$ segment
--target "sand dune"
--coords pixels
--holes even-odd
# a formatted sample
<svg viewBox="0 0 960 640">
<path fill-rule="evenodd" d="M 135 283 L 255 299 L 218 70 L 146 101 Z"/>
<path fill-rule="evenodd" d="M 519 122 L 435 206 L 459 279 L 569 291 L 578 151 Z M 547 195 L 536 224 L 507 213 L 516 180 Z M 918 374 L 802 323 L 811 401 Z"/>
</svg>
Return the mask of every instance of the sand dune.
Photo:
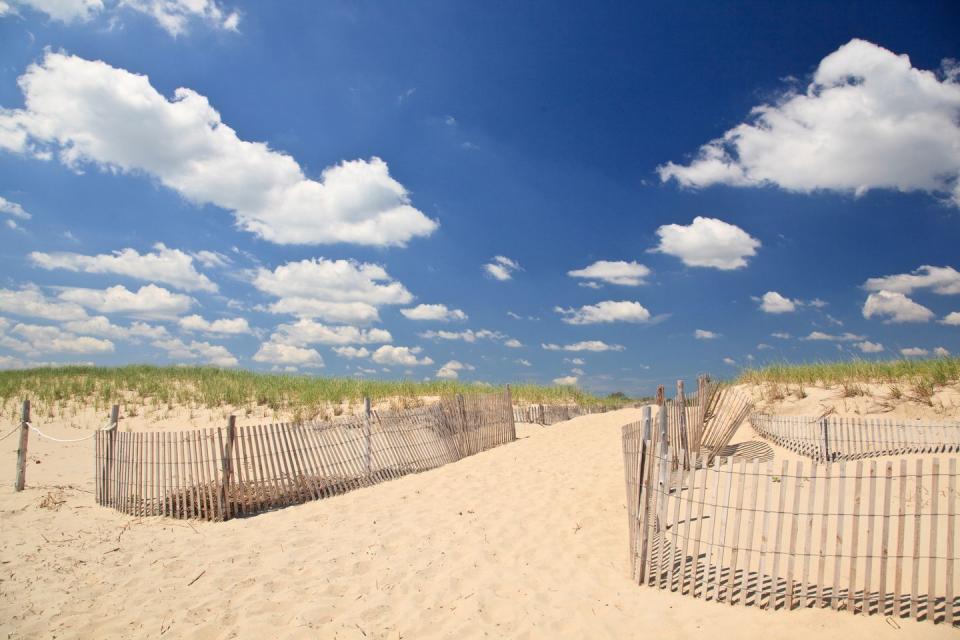
<svg viewBox="0 0 960 640">
<path fill-rule="evenodd" d="M 952 637 L 955 632 L 943 626 L 813 611 L 769 612 L 703 602 L 638 586 L 630 582 L 620 426 L 640 417 L 639 409 L 583 417 L 547 428 L 520 424 L 516 442 L 435 470 L 325 500 L 224 523 L 189 523 L 156 518 L 135 520 L 95 505 L 92 498 L 92 443 L 54 444 L 33 438 L 27 491 L 12 492 L 16 437 L 0 443 L 0 463 L 11 479 L 0 490 L 0 631 L 9 637 L 384 638 L 559 638 L 694 637 L 835 638 Z M 50 427 L 55 435 L 77 435 L 76 429 Z"/>
</svg>

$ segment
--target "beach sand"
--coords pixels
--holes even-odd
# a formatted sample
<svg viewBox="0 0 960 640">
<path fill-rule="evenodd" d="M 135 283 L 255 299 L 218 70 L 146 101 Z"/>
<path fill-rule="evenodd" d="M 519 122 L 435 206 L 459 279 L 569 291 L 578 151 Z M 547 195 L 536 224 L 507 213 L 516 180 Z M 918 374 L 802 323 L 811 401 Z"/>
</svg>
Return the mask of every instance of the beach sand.
<svg viewBox="0 0 960 640">
<path fill-rule="evenodd" d="M 0 467 L 9 478 L 0 489 L 0 632 L 11 638 L 501 638 L 627 638 L 650 634 L 658 638 L 829 638 L 858 639 L 955 637 L 956 631 L 942 625 L 812 610 L 766 612 L 752 608 L 732 607 L 638 586 L 630 578 L 620 427 L 642 415 L 636 408 L 582 417 L 548 427 L 518 425 L 518 441 L 444 467 L 328 499 L 222 523 L 130 518 L 93 503 L 93 443 L 57 444 L 32 436 L 26 491 L 13 493 L 16 435 L 0 443 Z M 76 437 L 85 431 L 36 421 L 54 436 Z M 4 431 L 13 425 L 5 416 Z M 738 439 L 751 439 L 747 430 Z"/>
</svg>

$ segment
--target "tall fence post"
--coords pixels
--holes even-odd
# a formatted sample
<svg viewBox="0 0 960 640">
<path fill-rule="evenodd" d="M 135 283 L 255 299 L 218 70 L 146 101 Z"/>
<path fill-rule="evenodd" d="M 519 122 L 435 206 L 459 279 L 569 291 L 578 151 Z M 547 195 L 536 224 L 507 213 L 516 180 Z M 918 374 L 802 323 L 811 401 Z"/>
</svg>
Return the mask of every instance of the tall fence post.
<svg viewBox="0 0 960 640">
<path fill-rule="evenodd" d="M 650 405 L 645 405 L 642 409 L 642 423 L 643 427 L 642 434 L 642 440 L 649 441 L 651 437 L 652 417 L 652 411 Z"/>
<path fill-rule="evenodd" d="M 822 417 L 821 421 L 823 444 L 823 460 L 826 462 L 831 460 L 831 455 L 829 447 L 828 417 Z"/>
<path fill-rule="evenodd" d="M 104 504 L 111 504 L 112 478 L 114 467 L 114 461 L 119 428 L 119 405 L 115 404 L 111 406 L 110 421 L 110 429 L 106 435 L 106 456 L 103 463 L 104 471 Z"/>
<path fill-rule="evenodd" d="M 367 476 L 371 475 L 371 403 L 369 397 L 364 397 L 364 424 L 365 446 L 365 467 Z"/>
<path fill-rule="evenodd" d="M 669 481 L 672 467 L 669 463 L 670 444 L 668 440 L 667 408 L 666 401 L 663 395 L 663 386 L 658 389 L 658 396 L 662 401 L 659 407 L 658 417 L 659 421 L 660 459 L 658 485 L 661 497 L 658 501 L 660 507 L 658 515 L 657 531 L 666 526 L 666 516 L 667 496 L 669 492 Z"/>
<path fill-rule="evenodd" d="M 23 491 L 25 484 L 25 480 L 30 414 L 30 401 L 26 398 L 23 402 L 22 407 L 19 444 L 17 458 L 17 465 L 15 487 L 16 492 Z"/>
<path fill-rule="evenodd" d="M 232 455 L 236 434 L 236 419 L 234 415 L 229 416 L 226 435 L 227 439 L 222 454 L 222 482 L 220 490 L 221 494 L 221 518 L 225 520 L 230 517 L 231 513 L 230 506 L 228 500 L 228 488 L 231 480 L 232 470 Z"/>
</svg>

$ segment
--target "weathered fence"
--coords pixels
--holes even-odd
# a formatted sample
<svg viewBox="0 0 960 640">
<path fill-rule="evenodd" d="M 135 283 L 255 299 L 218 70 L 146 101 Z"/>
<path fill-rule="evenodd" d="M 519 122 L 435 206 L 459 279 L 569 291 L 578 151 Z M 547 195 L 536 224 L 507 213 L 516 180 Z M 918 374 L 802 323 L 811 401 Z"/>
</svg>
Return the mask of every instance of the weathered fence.
<svg viewBox="0 0 960 640">
<path fill-rule="evenodd" d="M 513 406 L 514 421 L 544 425 L 550 425 L 575 418 L 581 416 L 607 412 L 628 406 L 635 407 L 639 405 L 626 405 L 622 407 L 615 407 L 597 404 L 591 405 L 565 404 L 561 405 L 541 404 L 531 404 L 533 405 Z"/>
<path fill-rule="evenodd" d="M 509 391 L 499 394 L 460 395 L 441 398 L 438 403 L 421 408 L 391 412 L 370 412 L 329 422 L 290 423 L 236 427 L 232 417 L 228 427 L 187 431 L 138 433 L 110 431 L 96 433 L 96 502 L 132 515 L 221 520 L 321 498 L 442 465 L 515 440 L 515 429 Z"/>
<path fill-rule="evenodd" d="M 879 419 L 827 416 L 819 418 L 773 415 L 754 413 L 750 419 L 754 430 L 764 438 L 797 453 L 819 461 L 844 460 L 911 453 L 945 453 L 960 451 L 960 423 L 922 423 Z"/>
<path fill-rule="evenodd" d="M 707 600 L 768 609 L 822 608 L 954 624 L 957 620 L 957 458 L 888 462 L 765 462 L 703 455 L 686 469 L 676 466 L 677 456 L 646 439 L 642 422 L 623 427 L 623 443 L 630 528 L 630 560 L 637 583 Z"/>
</svg>

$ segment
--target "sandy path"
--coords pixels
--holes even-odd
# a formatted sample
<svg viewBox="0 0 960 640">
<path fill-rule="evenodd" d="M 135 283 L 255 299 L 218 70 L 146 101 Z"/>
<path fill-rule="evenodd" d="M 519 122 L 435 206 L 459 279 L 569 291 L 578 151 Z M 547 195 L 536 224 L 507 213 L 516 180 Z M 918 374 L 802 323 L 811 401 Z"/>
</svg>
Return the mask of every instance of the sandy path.
<svg viewBox="0 0 960 640">
<path fill-rule="evenodd" d="M 34 449 L 42 464 L 30 466 L 27 492 L 13 494 L 10 481 L 0 488 L 0 632 L 11 637 L 58 637 L 337 638 L 509 637 L 627 638 L 649 633 L 656 637 L 866 638 L 956 636 L 946 627 L 898 620 L 899 631 L 882 619 L 812 611 L 771 613 L 704 602 L 640 587 L 629 581 L 620 425 L 639 418 L 639 409 L 583 417 L 547 428 L 520 425 L 519 441 L 445 467 L 333 498 L 227 523 L 188 523 L 158 519 L 133 520 L 93 504 L 91 489 L 92 456 L 89 443 L 66 445 L 38 444 Z M 62 493 L 66 501 L 57 511 L 38 506 L 56 483 L 77 483 Z M 14 436 L 0 444 L 0 464 L 12 481 L 16 443 Z"/>
</svg>

